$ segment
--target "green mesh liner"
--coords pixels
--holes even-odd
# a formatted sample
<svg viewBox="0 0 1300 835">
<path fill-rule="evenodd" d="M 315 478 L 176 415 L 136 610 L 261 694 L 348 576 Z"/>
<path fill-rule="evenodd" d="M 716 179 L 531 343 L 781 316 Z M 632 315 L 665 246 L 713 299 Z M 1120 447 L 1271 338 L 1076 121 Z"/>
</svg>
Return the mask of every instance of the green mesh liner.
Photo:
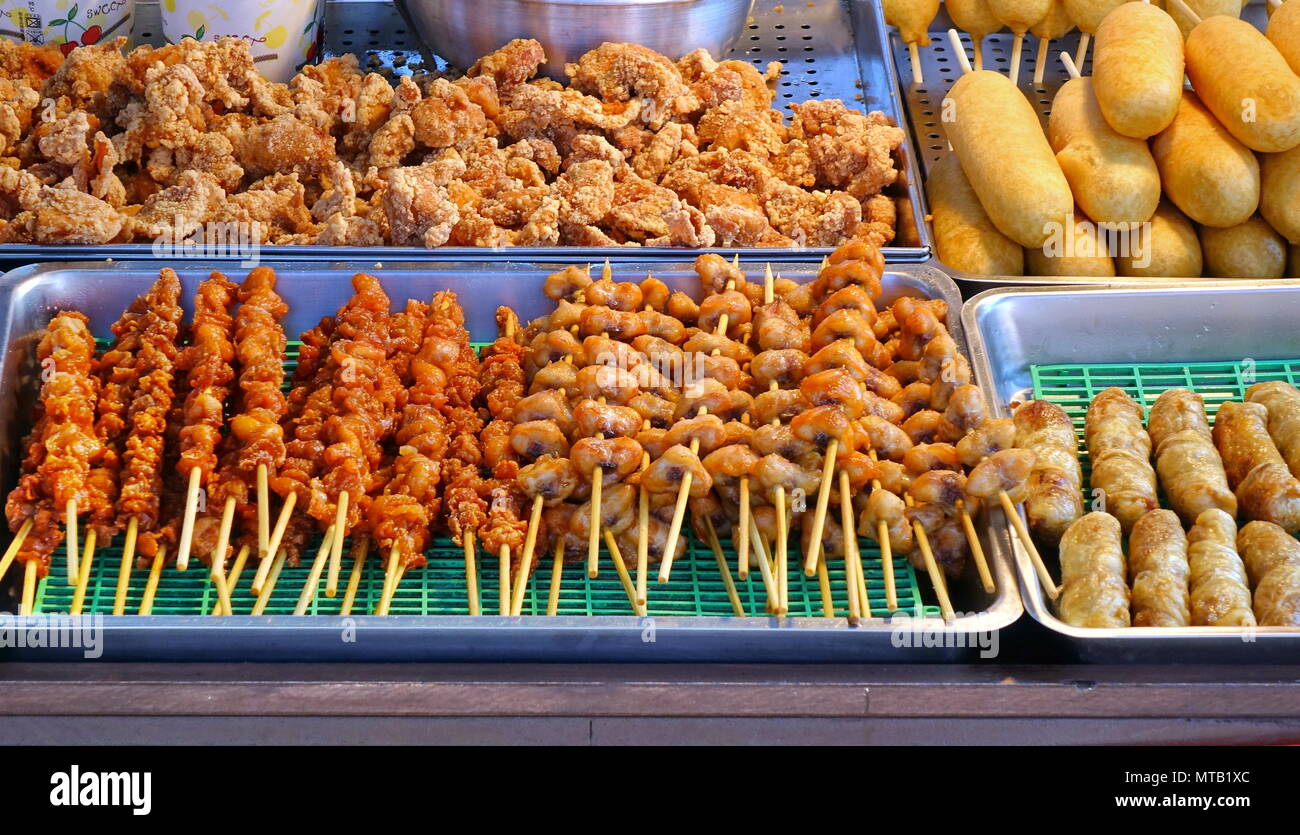
<svg viewBox="0 0 1300 835">
<path fill-rule="evenodd" d="M 657 568 L 652 565 L 647 580 L 648 614 L 660 616 L 731 616 L 735 615 L 713 552 L 686 530 L 688 549 L 675 558 L 670 583 L 657 583 Z M 406 573 L 389 607 L 392 615 L 468 615 L 467 586 L 462 548 L 440 535 L 426 552 L 429 566 Z M 585 562 L 567 564 L 562 572 L 557 615 L 632 615 L 631 606 L 607 551 L 602 548 L 599 578 L 587 578 Z M 198 615 L 211 613 L 217 598 L 203 563 L 195 558 L 186 572 L 178 572 L 173 564 L 162 571 L 151 612 L 156 615 Z M 108 549 L 100 548 L 95 555 L 82 612 L 112 614 L 121 562 L 121 534 Z M 822 616 L 823 612 L 818 579 L 803 576 L 797 536 L 791 536 L 789 602 L 790 616 Z M 75 589 L 66 582 L 66 548 L 61 546 L 54 555 L 50 575 L 38 584 L 34 610 L 39 613 L 68 613 Z M 316 545 L 306 549 L 300 568 L 284 568 L 263 614 L 292 615 L 309 573 Z M 939 617 L 939 608 L 923 603 L 914 569 L 905 557 L 895 556 L 893 563 L 899 610 L 916 616 Z M 751 616 L 764 616 L 766 596 L 755 560 L 748 580 L 736 578 L 736 556 L 727 540 L 722 545 L 744 612 Z M 881 556 L 873 541 L 860 539 L 871 613 L 880 617 L 888 616 Z M 383 556 L 372 552 L 365 563 L 352 614 L 372 613 L 381 597 L 384 580 Z M 485 616 L 499 612 L 499 570 L 496 556 L 479 550 L 477 564 L 480 609 Z M 551 554 L 539 554 L 541 565 L 530 579 L 522 614 L 546 614 L 553 563 Z M 308 614 L 338 615 L 353 566 L 346 549 L 338 596 L 327 598 L 323 573 Z M 251 559 L 231 592 L 234 614 L 250 614 L 256 600 L 250 589 L 258 561 Z M 848 615 L 848 597 L 842 560 L 834 559 L 827 564 L 836 615 Z M 149 570 L 132 567 L 124 611 L 138 613 L 145 591 Z M 290 372 L 296 367 L 299 342 L 289 343 L 286 368 Z M 635 555 L 624 554 L 635 581 Z"/>
<path fill-rule="evenodd" d="M 1085 504 L 1090 492 L 1090 467 L 1083 440 L 1086 411 L 1094 396 L 1109 387 L 1120 387 L 1147 409 L 1165 391 L 1172 388 L 1184 388 L 1201 394 L 1212 425 L 1220 405 L 1227 400 L 1243 400 L 1246 390 L 1255 383 L 1280 379 L 1295 386 L 1300 378 L 1300 360 L 1250 360 L 1228 362 L 1145 364 L 1112 364 L 1031 366 L 1033 397 L 1054 403 L 1064 409 L 1073 421 L 1080 446 L 1080 461 L 1083 466 Z M 1161 494 L 1162 506 L 1169 507 Z"/>
</svg>

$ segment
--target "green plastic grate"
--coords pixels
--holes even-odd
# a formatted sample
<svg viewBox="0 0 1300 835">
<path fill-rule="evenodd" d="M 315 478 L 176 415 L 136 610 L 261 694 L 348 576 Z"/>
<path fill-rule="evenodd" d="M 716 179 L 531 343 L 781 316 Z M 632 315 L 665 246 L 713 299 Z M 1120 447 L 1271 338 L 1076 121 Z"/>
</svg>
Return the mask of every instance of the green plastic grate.
<svg viewBox="0 0 1300 835">
<path fill-rule="evenodd" d="M 734 616 L 713 551 L 687 532 L 688 550 L 677 557 L 669 584 L 658 584 L 655 570 L 648 579 L 648 614 L 662 616 Z M 426 553 L 428 567 L 410 572 L 398 588 L 389 608 L 393 615 L 468 615 L 467 587 L 462 549 L 445 536 L 436 538 Z M 587 578 L 584 561 L 564 566 L 557 614 L 575 616 L 630 615 L 632 610 L 607 551 L 603 549 L 599 578 Z M 161 575 L 151 613 L 158 615 L 199 615 L 212 612 L 217 596 L 202 564 L 197 562 L 184 574 L 169 565 Z M 121 560 L 121 536 L 108 549 L 100 549 L 94 559 L 82 612 L 87 614 L 112 612 Z M 40 582 L 34 603 L 38 613 L 64 613 L 70 610 L 74 588 L 66 583 L 66 548 L 57 550 L 49 576 Z M 265 609 L 267 615 L 292 614 L 309 573 L 316 546 L 306 549 L 301 567 L 285 567 Z M 905 557 L 893 557 L 899 609 L 914 616 L 939 617 L 939 608 L 923 603 L 915 572 Z M 791 559 L 790 616 L 819 616 L 823 614 L 818 579 L 804 577 L 799 559 Z M 887 616 L 882 557 L 874 543 L 862 538 L 860 544 L 872 614 Z M 735 553 L 725 539 L 722 544 L 743 609 L 750 616 L 764 616 L 766 595 L 755 563 L 747 581 L 735 577 Z M 353 612 L 359 614 L 372 613 L 381 597 L 384 579 L 383 559 L 372 553 L 366 561 Z M 479 552 L 477 567 L 480 607 L 483 614 L 496 614 L 499 602 L 499 573 L 496 555 Z M 546 614 L 553 563 L 549 555 L 540 555 L 542 564 L 532 577 L 523 604 L 523 614 Z M 257 562 L 252 558 L 231 593 L 234 614 L 250 614 L 256 599 L 250 589 Z M 338 615 L 351 563 L 347 562 L 337 598 L 324 596 L 325 577 L 308 609 L 309 614 Z M 827 567 L 837 615 L 848 614 L 848 599 L 842 560 L 832 560 Z M 126 598 L 127 613 L 139 611 L 149 570 L 133 568 Z M 288 345 L 286 368 L 289 373 L 297 366 L 298 341 Z"/>
<path fill-rule="evenodd" d="M 1243 400 L 1248 387 L 1259 382 L 1279 380 L 1295 385 L 1300 378 L 1300 360 L 1257 360 L 1248 358 L 1239 361 L 1190 363 L 1059 365 L 1030 366 L 1034 398 L 1052 402 L 1064 409 L 1074 423 L 1084 472 L 1084 497 L 1090 496 L 1090 466 L 1083 439 L 1086 412 L 1094 396 L 1109 387 L 1120 387 L 1146 408 L 1150 407 L 1162 392 L 1174 388 L 1185 388 L 1202 395 L 1212 425 L 1220 404 L 1230 400 Z M 1168 506 L 1161 494 L 1162 506 Z"/>
</svg>

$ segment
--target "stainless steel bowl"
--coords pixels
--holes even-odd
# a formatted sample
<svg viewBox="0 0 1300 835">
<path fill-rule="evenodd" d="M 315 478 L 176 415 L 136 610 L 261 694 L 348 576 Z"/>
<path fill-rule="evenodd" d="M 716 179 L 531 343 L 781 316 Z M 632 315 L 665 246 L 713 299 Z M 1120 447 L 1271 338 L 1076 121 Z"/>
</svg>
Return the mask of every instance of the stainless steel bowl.
<svg viewBox="0 0 1300 835">
<path fill-rule="evenodd" d="M 544 46 L 548 61 L 542 70 L 554 79 L 564 80 L 564 65 L 605 42 L 629 42 L 649 47 L 675 60 L 693 49 L 704 48 L 719 58 L 737 42 L 753 6 L 753 0 L 396 0 L 396 5 L 429 50 L 457 67 L 465 68 L 514 38 L 534 38 Z"/>
</svg>

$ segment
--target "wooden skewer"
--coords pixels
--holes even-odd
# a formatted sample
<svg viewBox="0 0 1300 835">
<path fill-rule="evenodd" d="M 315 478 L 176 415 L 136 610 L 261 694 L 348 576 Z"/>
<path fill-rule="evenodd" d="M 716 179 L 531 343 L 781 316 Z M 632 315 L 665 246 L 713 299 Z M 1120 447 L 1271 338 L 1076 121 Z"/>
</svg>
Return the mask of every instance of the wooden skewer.
<svg viewBox="0 0 1300 835">
<path fill-rule="evenodd" d="M 359 585 L 363 575 L 371 540 L 368 536 L 364 536 L 359 539 L 354 550 L 356 554 L 349 578 L 340 612 L 341 617 L 350 615 L 359 589 Z"/>
<path fill-rule="evenodd" d="M 945 621 L 951 621 L 955 619 L 955 614 L 950 601 L 945 578 L 934 556 L 924 527 L 917 521 L 913 521 L 912 525 L 917 544 L 922 554 L 926 569 L 939 602 L 942 616 Z M 914 507 L 914 501 L 910 494 L 905 494 L 905 502 L 908 507 Z"/>
<path fill-rule="evenodd" d="M 508 545 L 502 544 L 498 550 L 499 570 L 499 615 L 509 615 L 511 611 L 511 599 L 510 554 Z"/>
<path fill-rule="evenodd" d="M 603 532 L 607 548 L 608 549 L 621 583 L 632 607 L 634 613 L 640 616 L 646 613 L 637 602 L 635 588 L 617 543 L 611 531 L 606 528 Z"/>
<path fill-rule="evenodd" d="M 748 530 L 751 508 L 749 484 L 749 476 L 742 476 L 739 482 L 739 511 L 738 528 L 741 532 Z M 742 581 L 748 579 L 750 567 L 749 537 L 742 535 L 736 546 L 738 566 L 738 576 Z"/>
<path fill-rule="evenodd" d="M 1066 69 L 1068 75 L 1073 79 L 1080 77 L 1080 72 L 1078 66 L 1075 61 L 1071 58 L 1067 52 L 1060 52 L 1059 56 L 1062 63 Z"/>
<path fill-rule="evenodd" d="M 128 522 L 116 588 L 113 611 L 113 615 L 121 615 L 125 613 L 125 605 L 134 558 L 137 545 L 138 531 L 138 518 L 132 517 Z M 3 570 L 0 570 L 0 576 L 3 576 Z"/>
<path fill-rule="evenodd" d="M 548 596 L 547 611 L 547 616 L 556 616 L 558 609 L 559 596 L 561 589 L 564 553 L 565 549 L 563 536 L 557 534 Z"/>
<path fill-rule="evenodd" d="M 243 545 L 237 554 L 230 570 L 226 577 L 226 587 L 228 594 L 235 589 L 245 568 L 251 550 L 248 545 Z M 212 616 L 223 615 L 233 615 L 233 608 L 225 609 L 223 602 L 219 599 L 211 611 Z"/>
<path fill-rule="evenodd" d="M 811 577 L 817 570 L 817 561 L 821 551 L 821 539 L 829 506 L 831 488 L 834 483 L 834 471 L 838 449 L 838 439 L 831 438 L 827 445 L 821 480 L 819 484 L 817 501 L 811 534 L 811 539 L 804 565 L 805 576 Z"/>
<path fill-rule="evenodd" d="M 225 561 L 232 527 L 236 501 L 233 496 L 227 498 L 223 510 L 216 548 L 210 556 L 210 575 L 217 589 L 220 603 L 224 611 L 232 612 L 229 590 L 225 578 Z"/>
<path fill-rule="evenodd" d="M 304 584 L 295 608 L 293 614 L 298 616 L 305 615 L 310 604 L 316 595 L 324 565 L 333 548 L 334 542 L 339 536 L 339 529 L 332 525 L 327 528 L 321 543 L 307 579 Z"/>
<path fill-rule="evenodd" d="M 390 553 L 385 572 L 385 583 L 382 590 L 381 599 L 376 610 L 375 614 L 383 616 L 389 615 L 393 598 L 404 574 L 405 570 L 400 558 L 400 547 L 395 544 Z"/>
<path fill-rule="evenodd" d="M 267 555 L 277 554 L 293 509 L 297 501 L 297 492 L 291 492 L 286 498 L 270 538 Z M 275 560 L 266 558 L 262 558 L 253 582 L 252 591 L 255 595 L 259 595 Z"/>
<path fill-rule="evenodd" d="M 918 45 L 914 42 L 907 43 L 913 78 L 916 85 L 923 85 L 925 82 L 921 63 L 919 55 Z"/>
<path fill-rule="evenodd" d="M 877 540 L 881 551 L 883 576 L 885 586 L 887 610 L 892 613 L 898 609 L 897 591 L 893 563 L 893 555 L 888 533 L 888 524 L 883 520 L 879 520 L 877 528 Z M 879 479 L 872 479 L 871 486 L 873 491 L 883 489 Z M 878 460 L 875 450 L 870 450 L 869 455 L 870 459 L 874 462 Z"/>
<path fill-rule="evenodd" d="M 186 500 L 183 516 L 183 523 L 180 541 L 178 549 L 176 567 L 178 571 L 186 572 L 192 546 L 195 518 L 199 495 L 202 472 L 200 468 L 195 467 L 190 470 L 186 492 Z"/>
<path fill-rule="evenodd" d="M 745 616 L 745 612 L 741 602 L 714 525 L 711 518 L 705 515 L 704 520 L 710 545 L 715 557 L 729 599 L 731 603 L 734 614 L 739 617 Z"/>
<path fill-rule="evenodd" d="M 518 574 L 515 581 L 511 611 L 512 615 L 521 615 L 524 595 L 530 574 L 530 570 L 536 546 L 538 532 L 544 501 L 542 496 L 538 495 L 534 500 L 529 522 Z"/>
<path fill-rule="evenodd" d="M 953 51 L 956 56 L 964 74 L 972 71 L 965 49 L 961 42 L 959 33 L 955 28 L 951 28 L 946 32 Z M 982 59 L 980 47 L 980 41 L 976 41 L 976 53 L 977 69 L 982 68 Z"/>
<path fill-rule="evenodd" d="M 1083 67 L 1087 57 L 1091 39 L 1091 34 L 1084 32 L 1080 35 L 1077 51 L 1074 61 L 1078 67 Z"/>
<path fill-rule="evenodd" d="M 257 502 L 258 514 L 258 553 L 259 559 L 264 560 L 270 552 L 270 522 L 268 472 L 267 466 L 263 463 L 258 465 L 256 472 Z"/>
<path fill-rule="evenodd" d="M 959 499 L 956 506 L 960 512 L 960 519 L 970 547 L 981 583 L 985 592 L 991 595 L 997 590 L 980 539 L 964 501 Z"/>
<path fill-rule="evenodd" d="M 1034 75 L 1033 76 L 1033 84 L 1037 87 L 1043 84 L 1046 66 L 1049 59 L 1050 39 L 1044 38 L 1040 38 L 1038 44 L 1038 48 Z"/>
<path fill-rule="evenodd" d="M 850 622 L 855 623 L 861 617 L 866 601 L 860 598 L 859 589 L 859 582 L 863 569 L 857 545 L 857 529 L 853 511 L 848 473 L 842 470 L 839 474 L 839 487 L 841 506 L 841 521 L 845 546 L 846 580 L 850 613 Z"/>
<path fill-rule="evenodd" d="M 658 580 L 661 584 L 669 582 L 673 560 L 675 556 L 676 546 L 684 519 L 691 486 L 693 482 L 693 473 L 689 470 L 684 473 L 674 509 L 674 513 L 670 526 L 663 556 L 661 560 Z M 693 454 L 698 454 L 699 444 L 698 437 L 691 439 L 690 450 Z"/>
<path fill-rule="evenodd" d="M 79 576 L 78 565 L 78 558 L 77 503 L 74 499 L 67 503 L 65 510 L 66 517 L 65 522 L 67 542 L 67 583 L 74 586 Z"/>
<path fill-rule="evenodd" d="M 343 543 L 347 536 L 347 515 L 349 500 L 349 491 L 341 491 L 336 509 L 335 528 L 337 532 L 330 554 L 326 588 L 326 596 L 332 598 L 337 595 L 339 577 L 341 570 L 342 551 Z"/>
<path fill-rule="evenodd" d="M 25 520 L 0 559 L 0 580 L 4 577 L 16 557 L 32 528 L 34 523 L 34 519 L 30 517 Z"/>
<path fill-rule="evenodd" d="M 598 563 L 602 507 L 602 497 L 603 477 L 599 465 L 593 467 L 591 487 L 591 507 L 589 533 L 587 571 L 589 578 L 594 579 L 599 576 L 599 567 Z"/>
<path fill-rule="evenodd" d="M 138 614 L 143 616 L 150 614 L 160 580 L 161 574 L 166 561 L 166 546 L 160 546 L 152 561 L 150 569 Z"/>
<path fill-rule="evenodd" d="M 282 548 L 277 551 L 272 563 L 271 569 L 252 610 L 251 615 L 262 615 L 269 603 L 287 558 L 287 554 Z"/>
<path fill-rule="evenodd" d="M 767 550 L 755 520 L 751 516 L 750 525 L 750 537 L 752 541 L 753 551 L 758 562 L 761 577 L 767 597 L 767 610 L 774 614 L 779 604 L 778 596 L 779 592 L 773 573 Z"/>
<path fill-rule="evenodd" d="M 1022 61 L 1023 46 L 1026 33 L 1022 32 L 1014 35 L 1010 68 L 1009 71 L 1009 78 L 1013 84 L 1018 86 L 1019 80 L 1020 65 Z"/>
<path fill-rule="evenodd" d="M 649 492 L 642 483 L 639 487 L 638 504 L 638 534 L 637 557 L 636 594 L 636 606 L 646 606 L 648 602 L 647 577 L 648 573 Z M 650 465 L 649 453 L 643 452 L 640 470 L 643 474 Z"/>
<path fill-rule="evenodd" d="M 76 617 L 82 613 L 94 556 L 97 533 L 92 527 L 85 538 L 84 552 L 79 568 L 76 586 L 69 614 Z"/>
<path fill-rule="evenodd" d="M 1005 515 L 1011 522 L 1020 540 L 1030 557 L 1044 590 L 1050 599 L 1055 600 L 1059 593 L 1058 588 L 1030 535 L 1020 514 L 1008 495 L 1005 491 L 1000 491 L 998 498 Z"/>
<path fill-rule="evenodd" d="M 38 583 L 36 560 L 28 560 L 25 564 L 23 587 L 19 614 L 23 616 L 29 616 L 33 614 L 34 603 L 36 587 Z"/>
<path fill-rule="evenodd" d="M 818 559 L 816 570 L 824 617 L 834 617 L 835 613 L 827 563 L 824 552 Z"/>
<path fill-rule="evenodd" d="M 464 558 L 468 605 L 469 614 L 476 616 L 481 614 L 479 599 L 477 570 L 476 563 L 476 553 L 475 534 L 473 530 L 467 530 L 462 533 L 462 542 Z"/>
<path fill-rule="evenodd" d="M 778 605 L 777 616 L 783 616 L 788 613 L 788 522 L 786 516 L 786 499 L 784 486 L 778 485 L 775 489 L 774 503 L 776 511 L 777 539 L 776 575 L 778 584 Z"/>
</svg>

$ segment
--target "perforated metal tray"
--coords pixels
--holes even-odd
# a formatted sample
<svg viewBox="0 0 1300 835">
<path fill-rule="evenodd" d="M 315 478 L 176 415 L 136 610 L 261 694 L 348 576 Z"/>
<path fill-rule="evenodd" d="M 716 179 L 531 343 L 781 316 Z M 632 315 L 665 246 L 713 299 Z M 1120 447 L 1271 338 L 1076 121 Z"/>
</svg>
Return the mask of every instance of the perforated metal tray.
<svg viewBox="0 0 1300 835">
<path fill-rule="evenodd" d="M 993 289 L 979 294 L 965 304 L 962 317 L 970 345 L 976 379 L 993 401 L 995 416 L 1010 417 L 1010 404 L 1033 397 L 1033 366 L 1122 364 L 1130 370 L 1116 373 L 1114 384 L 1135 386 L 1148 364 L 1213 362 L 1239 366 L 1249 361 L 1300 359 L 1300 281 L 1252 282 L 1203 282 L 1151 285 L 1078 286 Z M 1058 619 L 1042 589 L 1029 558 L 1018 542 L 999 540 L 1013 548 L 1025 606 L 1031 616 L 1052 631 L 1081 659 L 1095 662 L 1212 663 L 1294 662 L 1300 655 L 1300 629 L 1261 627 L 1248 631 L 1207 627 L 1165 628 L 1089 629 L 1070 626 Z M 1215 405 L 1227 396 L 1240 397 L 1241 381 L 1218 378 L 1207 400 Z M 1162 388 L 1198 385 L 1191 368 L 1174 384 L 1167 369 L 1150 369 Z M 1055 572 L 1054 553 L 1042 553 Z"/>
<path fill-rule="evenodd" d="M 786 69 L 777 87 L 777 106 L 819 98 L 838 98 L 861 110 L 880 110 L 905 127 L 904 108 L 893 63 L 889 59 L 884 23 L 878 4 L 852 0 L 818 0 L 786 3 L 758 0 L 744 34 L 727 58 L 740 58 L 762 68 L 772 61 L 782 61 Z M 361 58 L 364 69 L 389 76 L 412 75 L 419 77 L 454 71 L 440 57 L 423 55 L 418 41 L 392 3 L 373 0 L 328 0 L 325 19 L 326 56 L 355 52 Z M 575 247 L 518 247 L 502 249 L 453 247 L 431 250 L 409 247 L 262 246 L 261 257 L 267 261 L 408 260 L 480 260 L 556 258 L 572 257 Z M 900 208 L 896 241 L 882 251 L 889 263 L 918 263 L 929 259 L 931 237 L 924 219 L 917 179 L 910 175 L 915 154 L 909 137 L 899 151 L 908 179 L 901 187 L 906 204 Z M 123 260 L 155 258 L 150 244 L 61 247 L 3 243 L 0 247 L 0 264 L 81 260 L 111 257 Z M 131 44 L 164 44 L 157 0 L 138 0 Z M 604 247 L 581 249 L 591 256 L 615 260 L 674 259 L 683 257 L 683 250 L 663 247 Z M 819 261 L 830 249 L 821 247 L 749 249 L 773 260 Z M 730 255 L 734 249 L 706 249 Z"/>
<path fill-rule="evenodd" d="M 779 620 L 765 617 L 599 616 L 518 617 L 449 615 L 269 616 L 216 617 L 168 615 L 103 617 L 105 655 L 115 658 L 262 660 L 398 660 L 402 659 L 648 661 L 875 661 L 908 662 L 977 658 L 982 641 L 1016 620 L 1023 611 L 1010 559 L 1003 555 L 990 562 L 998 591 L 985 595 L 972 571 L 950 588 L 959 616 L 950 627 L 937 617 L 909 618 L 905 626 L 876 618 L 850 628 L 844 618 L 794 617 Z M 123 262 L 110 264 L 39 265 L 12 271 L 0 279 L 0 344 L 6 348 L 0 374 L 0 469 L 6 489 L 16 481 L 17 440 L 29 424 L 36 390 L 33 354 L 35 339 L 55 309 L 66 307 L 89 312 L 94 333 L 102 337 L 117 314 L 157 277 L 157 265 Z M 540 290 L 544 276 L 568 262 L 505 264 L 451 262 L 378 264 L 354 262 L 318 268 L 308 265 L 279 265 L 280 289 L 290 307 L 285 329 L 297 334 L 348 299 L 347 279 L 359 269 L 378 275 L 395 303 L 449 288 L 458 291 L 473 339 L 486 341 L 494 336 L 493 312 L 498 305 L 509 304 L 525 319 L 544 313 L 548 304 Z M 950 306 L 953 338 L 965 345 L 959 320 L 960 298 L 953 283 L 939 271 L 920 265 L 892 267 L 884 279 L 886 300 L 902 295 L 944 298 Z M 670 285 L 698 295 L 698 279 L 688 263 L 637 262 L 614 268 L 643 276 L 649 270 Z M 222 268 L 238 278 L 240 271 L 214 263 L 192 263 L 179 268 L 187 297 L 211 268 Z M 992 554 L 1009 554 L 1003 525 L 980 526 L 985 549 Z M 773 267 L 794 280 L 809 280 L 816 274 L 813 265 L 776 262 Z M 11 611 L 18 571 L 11 571 L 0 591 L 0 607 Z M 750 274 L 761 273 L 763 261 L 750 261 Z M 356 641 L 340 637 L 355 626 Z"/>
</svg>

